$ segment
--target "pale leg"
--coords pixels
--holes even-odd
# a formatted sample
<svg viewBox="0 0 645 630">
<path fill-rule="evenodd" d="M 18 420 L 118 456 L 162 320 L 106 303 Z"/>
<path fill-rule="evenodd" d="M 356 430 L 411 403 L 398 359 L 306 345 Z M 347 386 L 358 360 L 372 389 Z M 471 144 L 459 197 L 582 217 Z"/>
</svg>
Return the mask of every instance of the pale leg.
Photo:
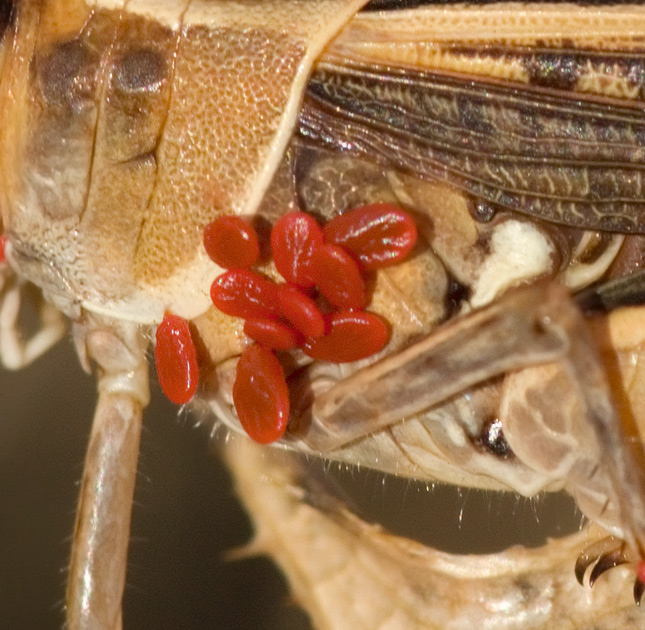
<svg viewBox="0 0 645 630">
<path fill-rule="evenodd" d="M 5 369 L 17 370 L 27 366 L 59 341 L 65 333 L 66 326 L 64 317 L 56 308 L 47 302 L 39 295 L 35 298 L 36 302 L 34 306 L 37 312 L 40 326 L 37 332 L 31 337 L 25 338 L 22 333 L 19 325 L 20 307 L 29 286 L 24 283 L 20 282 L 14 274 L 6 267 L 0 270 L 0 362 Z"/>
<path fill-rule="evenodd" d="M 146 355 L 147 339 L 138 326 L 112 323 L 90 322 L 80 336 L 84 335 L 88 356 L 99 364 L 99 397 L 85 463 L 73 540 L 67 595 L 67 630 L 121 630 L 121 603 L 125 581 L 128 542 L 141 429 L 142 411 L 149 401 Z"/>
</svg>

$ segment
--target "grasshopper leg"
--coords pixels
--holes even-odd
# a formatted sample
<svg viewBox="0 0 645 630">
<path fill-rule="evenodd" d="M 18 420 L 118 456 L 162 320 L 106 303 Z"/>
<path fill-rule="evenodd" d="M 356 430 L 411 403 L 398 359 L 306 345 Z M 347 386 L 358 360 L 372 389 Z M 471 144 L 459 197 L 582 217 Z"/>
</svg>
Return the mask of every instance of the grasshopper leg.
<svg viewBox="0 0 645 630">
<path fill-rule="evenodd" d="M 121 602 L 125 582 L 127 550 L 143 411 L 149 399 L 146 352 L 147 340 L 139 326 L 92 321 L 81 331 L 74 331 L 78 337 L 84 337 L 88 356 L 98 364 L 98 380 L 99 396 L 85 462 L 72 546 L 67 594 L 67 630 L 119 630 L 121 626 Z"/>
<path fill-rule="evenodd" d="M 456 394 L 497 375 L 527 366 L 558 360 L 565 356 L 569 345 L 565 331 L 547 325 L 550 314 L 547 306 L 535 309 L 548 299 L 553 303 L 567 294 L 565 290 L 554 285 L 549 288 L 558 295 L 549 295 L 545 284 L 517 291 L 430 334 L 403 350 L 359 371 L 316 396 L 304 440 L 313 449 L 329 451 L 443 402 Z"/>
<path fill-rule="evenodd" d="M 584 430 L 592 444 L 598 466 L 607 480 L 609 495 L 615 502 L 623 538 L 641 559 L 645 556 L 645 472 L 640 443 L 629 439 L 614 405 L 607 378 L 595 342 L 579 309 L 566 290 L 558 285 L 544 283 L 511 292 L 494 303 L 463 317 L 413 344 L 402 351 L 356 372 L 315 397 L 308 417 L 300 424 L 304 429 L 302 438 L 311 449 L 330 451 L 430 408 L 471 387 L 497 375 L 537 365 L 559 363 L 574 385 L 585 419 Z"/>
<path fill-rule="evenodd" d="M 21 305 L 29 288 L 28 284 L 20 281 L 9 269 L 0 269 L 0 362 L 5 368 L 15 370 L 24 368 L 44 353 L 61 339 L 66 329 L 65 320 L 60 312 L 40 295 L 34 296 L 34 304 L 40 325 L 38 330 L 33 336 L 25 338 L 19 326 L 19 320 Z"/>
</svg>

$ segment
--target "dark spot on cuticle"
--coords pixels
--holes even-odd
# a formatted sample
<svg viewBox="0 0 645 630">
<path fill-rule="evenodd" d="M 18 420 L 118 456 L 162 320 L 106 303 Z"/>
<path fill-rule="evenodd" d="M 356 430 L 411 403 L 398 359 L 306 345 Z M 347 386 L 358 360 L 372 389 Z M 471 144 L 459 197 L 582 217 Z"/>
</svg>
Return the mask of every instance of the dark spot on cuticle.
<svg viewBox="0 0 645 630">
<path fill-rule="evenodd" d="M 97 60 L 79 40 L 72 40 L 55 45 L 49 54 L 43 58 L 39 65 L 38 70 L 43 98 L 48 104 L 56 106 L 67 105 L 77 107 L 87 100 L 93 100 L 98 66 Z"/>
<path fill-rule="evenodd" d="M 557 52 L 547 52 L 534 55 L 526 60 L 525 67 L 531 84 L 552 88 L 570 90 L 575 87 L 581 73 L 581 65 L 579 60 L 574 55 Z"/>
<path fill-rule="evenodd" d="M 457 314 L 460 310 L 464 301 L 468 300 L 470 296 L 470 291 L 468 287 L 462 284 L 451 276 L 449 279 L 446 297 L 446 313 L 448 318 L 449 318 Z"/>
<path fill-rule="evenodd" d="M 139 49 L 128 52 L 124 55 L 115 73 L 116 84 L 122 91 L 131 93 L 152 91 L 158 89 L 166 78 L 167 70 L 165 59 L 155 50 L 147 49 Z"/>
<path fill-rule="evenodd" d="M 536 591 L 535 587 L 530 581 L 525 578 L 520 577 L 514 580 L 515 585 L 523 601 L 530 601 L 534 599 Z"/>
<path fill-rule="evenodd" d="M 476 445 L 500 459 L 505 460 L 513 458 L 514 454 L 510 446 L 504 437 L 502 424 L 499 419 L 493 419 L 484 424 L 479 434 L 475 436 L 474 441 Z"/>
</svg>

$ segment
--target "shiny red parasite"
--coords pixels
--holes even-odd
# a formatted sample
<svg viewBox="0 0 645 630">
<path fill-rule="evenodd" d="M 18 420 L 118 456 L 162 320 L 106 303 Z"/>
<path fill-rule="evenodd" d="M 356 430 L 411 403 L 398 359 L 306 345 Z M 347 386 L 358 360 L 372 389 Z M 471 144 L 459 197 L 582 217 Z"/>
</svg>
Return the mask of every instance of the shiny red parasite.
<svg viewBox="0 0 645 630">
<path fill-rule="evenodd" d="M 312 256 L 323 243 L 323 232 L 313 217 L 303 212 L 293 212 L 285 215 L 278 220 L 271 231 L 271 249 L 274 262 L 278 271 L 286 281 L 304 288 L 312 288 L 316 283 L 311 272 L 311 264 Z"/>
<path fill-rule="evenodd" d="M 341 311 L 327 316 L 327 324 L 329 332 L 323 337 L 305 340 L 303 348 L 307 355 L 315 359 L 338 363 L 351 362 L 366 358 L 380 351 L 388 341 L 389 335 L 389 328 L 386 322 L 380 317 L 372 313 L 361 311 Z"/>
<path fill-rule="evenodd" d="M 203 241 L 205 249 L 209 257 L 219 266 L 227 269 L 238 268 L 249 268 L 257 262 L 259 255 L 259 243 L 255 228 L 240 217 L 227 215 L 220 217 L 204 228 Z"/>
<path fill-rule="evenodd" d="M 163 391 L 167 398 L 176 404 L 185 404 L 192 399 L 197 389 L 199 378 L 197 355 L 188 323 L 179 316 L 167 313 L 156 331 L 155 360 L 159 382 Z"/>
<path fill-rule="evenodd" d="M 218 309 L 229 315 L 245 319 L 266 318 L 274 318 L 278 316 L 277 303 L 277 289 L 275 284 L 254 272 L 241 269 L 233 269 L 217 277 L 211 286 L 211 300 Z"/>
<path fill-rule="evenodd" d="M 415 222 L 409 213 L 391 204 L 379 203 L 356 208 L 334 218 L 324 226 L 324 241 L 340 246 L 354 256 L 363 270 L 373 270 L 400 263 L 410 252 L 417 240 L 417 230 Z"/>
<path fill-rule="evenodd" d="M 271 351 L 259 345 L 253 345 L 244 351 L 237 365 L 235 382 L 233 388 L 233 399 L 240 423 L 250 437 L 257 442 L 265 444 L 278 440 L 285 432 L 289 417 L 289 394 L 283 371 L 279 361 Z"/>
</svg>

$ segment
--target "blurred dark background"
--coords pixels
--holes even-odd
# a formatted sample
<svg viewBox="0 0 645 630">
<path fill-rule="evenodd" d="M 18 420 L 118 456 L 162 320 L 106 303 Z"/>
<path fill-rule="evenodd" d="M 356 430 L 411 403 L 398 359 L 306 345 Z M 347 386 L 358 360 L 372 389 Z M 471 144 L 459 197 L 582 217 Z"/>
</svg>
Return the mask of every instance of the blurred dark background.
<svg viewBox="0 0 645 630">
<path fill-rule="evenodd" d="M 153 379 L 153 403 L 146 412 L 135 500 L 124 612 L 124 629 L 193 630 L 211 628 L 250 630 L 305 630 L 310 627 L 305 615 L 292 603 L 281 575 L 267 559 L 258 558 L 226 562 L 223 553 L 242 545 L 253 535 L 250 523 L 233 495 L 227 472 L 210 448 L 207 428 L 195 428 L 193 418 L 180 416 L 175 407 L 166 402 Z M 62 627 L 65 574 L 78 487 L 95 399 L 94 381 L 79 366 L 68 338 L 28 369 L 17 373 L 0 372 L 0 629 L 57 630 Z M 579 527 L 581 519 L 569 500 L 561 495 L 534 501 L 503 494 L 414 484 L 370 471 L 357 471 L 311 463 L 312 473 L 325 474 L 345 486 L 349 503 L 370 520 L 383 522 L 392 530 L 453 552 L 493 552 L 516 542 L 540 544 L 549 536 L 556 536 Z"/>
</svg>

